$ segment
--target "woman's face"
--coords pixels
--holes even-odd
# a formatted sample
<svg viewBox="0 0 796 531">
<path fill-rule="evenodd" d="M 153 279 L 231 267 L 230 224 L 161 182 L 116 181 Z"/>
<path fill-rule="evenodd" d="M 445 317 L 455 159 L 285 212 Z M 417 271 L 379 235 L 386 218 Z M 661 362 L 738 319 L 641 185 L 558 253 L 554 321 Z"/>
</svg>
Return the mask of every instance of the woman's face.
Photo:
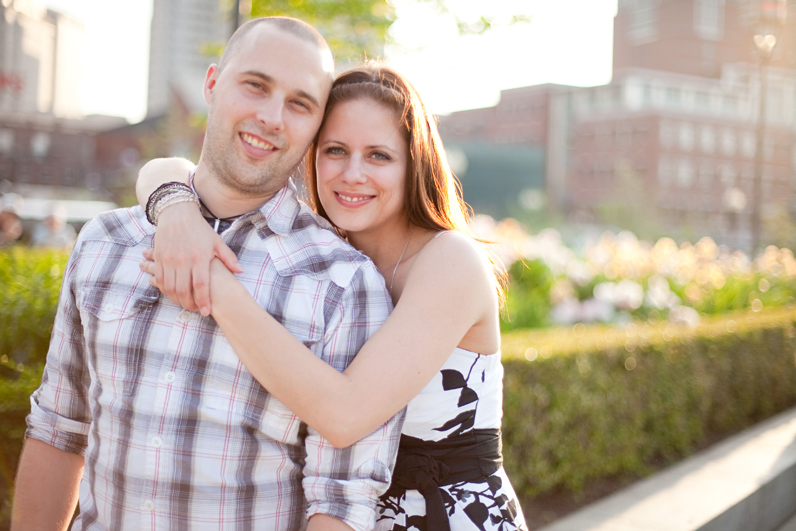
<svg viewBox="0 0 796 531">
<path fill-rule="evenodd" d="M 395 111 L 369 98 L 360 98 L 339 103 L 330 111 L 320 132 L 316 159 L 318 195 L 325 211 L 333 223 L 350 234 L 375 231 L 385 228 L 390 229 L 398 222 L 405 222 L 404 191 L 408 162 L 408 144 L 399 126 L 399 117 Z"/>
</svg>

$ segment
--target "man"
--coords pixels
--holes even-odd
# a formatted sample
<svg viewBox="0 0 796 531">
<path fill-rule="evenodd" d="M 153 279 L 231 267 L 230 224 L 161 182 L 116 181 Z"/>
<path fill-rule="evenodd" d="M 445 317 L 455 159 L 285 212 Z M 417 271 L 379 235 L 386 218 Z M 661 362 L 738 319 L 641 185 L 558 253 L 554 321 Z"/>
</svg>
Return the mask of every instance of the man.
<svg viewBox="0 0 796 531">
<path fill-rule="evenodd" d="M 342 529 L 369 530 L 375 520 L 375 500 L 387 486 L 400 432 L 396 418 L 355 446 L 338 451 L 264 390 L 242 366 L 212 318 L 184 310 L 161 295 L 138 268 L 142 249 L 152 246 L 153 229 L 140 207 L 104 213 L 82 229 L 66 272 L 42 386 L 33 394 L 27 441 L 20 463 L 12 519 L 14 529 L 64 529 L 79 495 L 80 514 L 72 529 Z M 231 39 L 218 66 L 210 66 L 204 88 L 209 110 L 205 143 L 193 183 L 208 212 L 220 218 L 235 218 L 221 236 L 236 253 L 245 272 L 238 277 L 261 304 L 321 358 L 342 370 L 392 308 L 377 268 L 319 224 L 315 215 L 298 202 L 288 179 L 318 129 L 331 84 L 331 55 L 323 39 L 309 26 L 295 19 L 269 18 L 247 22 Z"/>
</svg>

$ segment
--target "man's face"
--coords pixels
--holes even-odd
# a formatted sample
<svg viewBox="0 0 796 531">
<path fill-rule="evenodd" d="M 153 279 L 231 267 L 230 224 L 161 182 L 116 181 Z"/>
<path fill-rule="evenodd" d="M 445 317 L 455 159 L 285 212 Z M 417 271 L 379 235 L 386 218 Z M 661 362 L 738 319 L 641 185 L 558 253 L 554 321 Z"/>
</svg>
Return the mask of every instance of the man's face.
<svg viewBox="0 0 796 531">
<path fill-rule="evenodd" d="M 229 189 L 246 197 L 270 196 L 282 187 L 301 160 L 319 127 L 331 84 L 329 57 L 314 45 L 276 27 L 264 24 L 250 30 L 221 70 L 214 65 L 209 68 L 204 89 L 206 99 L 210 106 L 202 158 L 216 178 Z"/>
</svg>

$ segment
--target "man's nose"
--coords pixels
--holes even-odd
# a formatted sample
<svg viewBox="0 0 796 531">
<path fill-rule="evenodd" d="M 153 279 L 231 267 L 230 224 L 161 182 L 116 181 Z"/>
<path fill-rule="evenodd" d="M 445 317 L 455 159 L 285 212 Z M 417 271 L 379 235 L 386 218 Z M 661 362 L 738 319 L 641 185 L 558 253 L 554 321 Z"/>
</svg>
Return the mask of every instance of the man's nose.
<svg viewBox="0 0 796 531">
<path fill-rule="evenodd" d="M 281 132 L 284 128 L 284 119 L 285 105 L 281 98 L 271 97 L 265 99 L 259 107 L 256 115 L 258 120 L 267 127 L 270 132 Z"/>
</svg>

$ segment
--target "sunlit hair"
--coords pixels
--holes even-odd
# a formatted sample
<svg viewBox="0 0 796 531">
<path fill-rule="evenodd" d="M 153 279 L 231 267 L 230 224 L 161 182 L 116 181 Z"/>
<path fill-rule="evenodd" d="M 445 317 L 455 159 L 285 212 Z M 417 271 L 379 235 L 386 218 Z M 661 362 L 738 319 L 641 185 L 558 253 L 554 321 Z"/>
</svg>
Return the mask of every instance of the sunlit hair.
<svg viewBox="0 0 796 531">
<path fill-rule="evenodd" d="M 340 75 L 334 82 L 327 104 L 322 129 L 331 111 L 336 105 L 347 101 L 369 99 L 395 111 L 403 134 L 409 146 L 409 158 L 405 183 L 404 206 L 411 224 L 434 231 L 456 230 L 472 236 L 469 226 L 470 212 L 462 197 L 460 183 L 451 170 L 438 132 L 435 117 L 429 113 L 416 90 L 402 75 L 387 65 L 374 61 L 369 61 Z M 319 135 L 316 136 L 308 151 L 306 163 L 307 175 L 304 183 L 308 192 L 308 201 L 319 214 L 329 220 L 318 195 L 316 159 Z M 503 275 L 496 270 L 500 294 L 502 295 Z"/>
</svg>

